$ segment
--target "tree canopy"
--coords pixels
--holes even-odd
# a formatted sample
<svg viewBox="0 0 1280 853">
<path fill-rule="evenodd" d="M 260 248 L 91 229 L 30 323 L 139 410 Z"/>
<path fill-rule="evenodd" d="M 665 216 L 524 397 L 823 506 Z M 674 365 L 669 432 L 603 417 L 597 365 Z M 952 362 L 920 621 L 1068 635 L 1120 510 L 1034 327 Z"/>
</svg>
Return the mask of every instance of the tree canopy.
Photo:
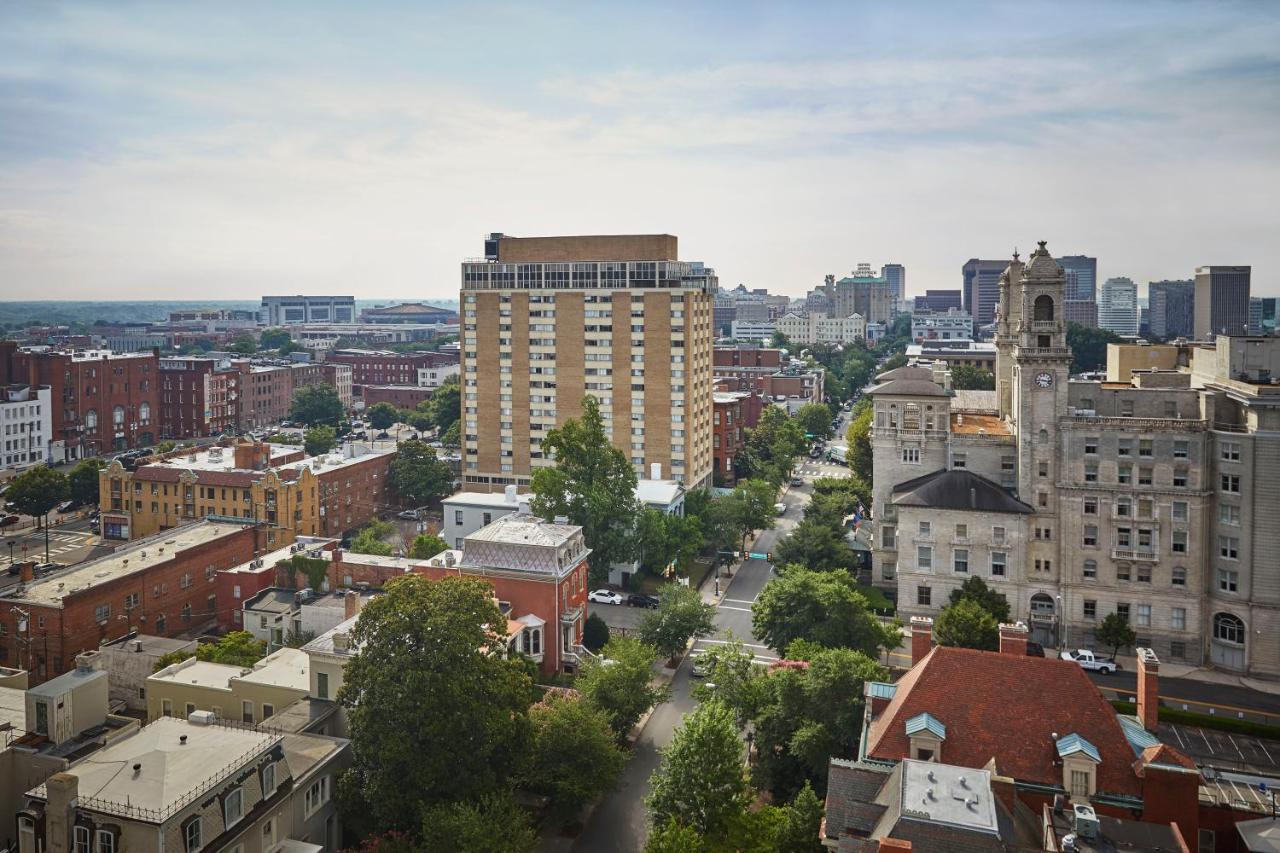
<svg viewBox="0 0 1280 853">
<path fill-rule="evenodd" d="M 295 391 L 291 407 L 290 418 L 295 422 L 308 426 L 327 425 L 336 429 L 339 425 L 344 414 L 344 408 L 336 390 L 332 386 L 321 383 L 315 383 L 299 389 Z"/>
<path fill-rule="evenodd" d="M 852 570 L 857 564 L 856 554 L 844 538 L 844 530 L 839 519 L 833 526 L 831 519 L 818 516 L 807 516 L 776 546 L 775 559 L 778 564 L 797 564 L 819 571 Z"/>
<path fill-rule="evenodd" d="M 453 475 L 447 464 L 438 458 L 436 450 L 422 440 L 411 440 L 400 443 L 396 456 L 391 463 L 389 473 L 389 485 L 402 503 L 417 506 L 424 506 L 452 493 Z"/>
<path fill-rule="evenodd" d="M 808 443 L 804 436 L 804 430 L 798 421 L 788 417 L 784 409 L 778 406 L 768 405 L 763 410 L 755 426 L 747 429 L 745 446 L 734 460 L 735 470 L 740 478 L 752 478 L 766 480 L 776 488 L 790 476 L 796 457 L 807 449 Z M 825 424 L 829 429 L 829 412 Z"/>
<path fill-rule="evenodd" d="M 667 696 L 667 688 L 651 685 L 652 669 L 656 653 L 654 648 L 632 637 L 611 637 L 605 645 L 598 659 L 587 658 L 574 685 L 588 701 L 604 712 L 615 735 L 619 740 L 623 739 L 644 713 Z"/>
<path fill-rule="evenodd" d="M 555 465 L 536 469 L 531 481 L 533 511 L 547 520 L 562 515 L 583 528 L 585 543 L 593 550 L 589 557 L 592 584 L 603 582 L 612 563 L 628 562 L 633 556 L 633 534 L 638 508 L 634 495 L 638 478 L 627 456 L 613 445 L 605 429 L 596 398 L 589 395 L 583 398 L 581 417 L 569 419 L 560 427 L 549 431 L 542 443 L 543 452 L 553 455 Z"/>
<path fill-rule="evenodd" d="M 1137 641 L 1136 631 L 1131 627 L 1127 619 L 1118 613 L 1112 612 L 1105 617 L 1095 633 L 1099 643 L 1111 650 L 1113 658 L 1123 648 L 1133 647 Z"/>
<path fill-rule="evenodd" d="M 1108 343 L 1119 343 L 1123 341 L 1122 337 L 1108 329 L 1090 327 L 1068 322 L 1066 334 L 1067 346 L 1071 348 L 1073 358 L 1071 370 L 1073 374 L 1104 369 L 1106 365 L 1106 348 Z"/>
<path fill-rule="evenodd" d="M 357 534 L 351 542 L 350 551 L 356 553 L 385 556 L 392 555 L 392 545 L 385 540 L 395 532 L 394 525 L 389 522 L 375 518 L 359 530 Z"/>
<path fill-rule="evenodd" d="M 227 351 L 241 355 L 251 355 L 257 351 L 258 347 L 253 335 L 247 332 L 242 332 L 234 337 L 227 346 Z"/>
<path fill-rule="evenodd" d="M 264 349 L 279 349 L 292 341 L 291 334 L 287 329 L 281 328 L 270 328 L 262 331 L 259 337 L 259 346 Z"/>
<path fill-rule="evenodd" d="M 387 402 L 379 402 L 370 407 L 367 412 L 368 421 L 371 427 L 378 430 L 386 430 L 395 424 L 399 418 L 399 409 Z"/>
<path fill-rule="evenodd" d="M 697 590 L 679 583 L 668 583 L 663 588 L 657 608 L 648 612 L 641 623 L 639 631 L 642 640 L 656 649 L 659 654 L 670 659 L 683 652 L 689 639 L 710 634 L 714 628 L 713 621 L 714 607 L 704 602 Z"/>
<path fill-rule="evenodd" d="M 816 572 L 800 565 L 786 565 L 780 575 L 768 583 L 752 605 L 754 635 L 781 654 L 794 640 L 803 639 L 828 647 L 841 647 L 854 649 L 874 658 L 883 649 L 896 647 L 901 638 L 899 630 L 883 625 L 870 611 L 866 599 L 850 576 L 843 572 Z"/>
<path fill-rule="evenodd" d="M 10 480 L 4 498 L 13 509 L 22 514 L 38 517 L 46 516 L 57 505 L 68 498 L 70 491 L 68 479 L 63 473 L 53 468 L 41 465 L 22 473 Z"/>
<path fill-rule="evenodd" d="M 412 853 L 531 853 L 538 847 L 538 839 L 527 814 L 506 792 L 496 792 L 483 795 L 474 801 L 440 802 L 423 809 L 418 842 Z"/>
<path fill-rule="evenodd" d="M 967 578 L 959 588 L 952 590 L 949 600 L 952 605 L 963 599 L 970 599 L 991 615 L 997 623 L 1009 622 L 1010 606 L 1005 596 L 1001 593 L 989 587 L 981 577 L 974 575 Z"/>
<path fill-rule="evenodd" d="M 309 457 L 329 453 L 337 444 L 336 432 L 332 427 L 325 425 L 308 428 L 304 434 L 304 451 Z"/>
<path fill-rule="evenodd" d="M 822 403 L 808 403 L 798 409 L 794 417 L 799 424 L 803 432 L 816 438 L 829 438 L 832 434 L 831 423 L 833 419 L 831 409 Z"/>
<path fill-rule="evenodd" d="M 251 667 L 266 655 L 266 643 L 255 639 L 249 631 L 231 631 L 215 642 L 199 644 L 194 652 L 179 651 L 167 653 L 159 658 L 154 667 L 155 672 L 173 664 L 194 656 L 200 661 L 243 667 Z"/>
<path fill-rule="evenodd" d="M 684 718 L 667 747 L 663 749 L 660 764 L 650 780 L 650 791 L 645 801 L 654 825 L 663 826 L 673 820 L 711 838 L 726 834 L 745 809 L 751 795 L 743 769 L 744 745 L 737 728 L 732 711 L 719 700 L 714 699 L 702 703 Z"/>
<path fill-rule="evenodd" d="M 106 463 L 103 459 L 96 457 L 83 459 L 74 466 L 67 475 L 70 498 L 80 503 L 98 505 L 100 496 L 100 481 L 99 472 L 106 467 Z"/>
<path fill-rule="evenodd" d="M 360 652 L 348 662 L 338 700 L 347 709 L 353 752 L 350 782 L 343 789 L 360 793 L 364 808 L 380 828 L 411 829 L 425 806 L 477 801 L 507 791 L 522 762 L 512 758 L 527 754 L 531 737 L 528 712 L 534 689 L 524 663 L 488 653 L 495 646 L 506 645 L 502 633 L 506 622 L 493 599 L 491 585 L 478 579 L 451 577 L 435 580 L 411 573 L 387 582 L 384 594 L 367 602 L 350 634 L 350 643 Z"/>
<path fill-rule="evenodd" d="M 431 533 L 424 533 L 417 536 L 413 541 L 409 553 L 410 557 L 416 559 L 428 559 L 441 553 L 449 547 L 445 541 L 439 536 Z"/>
<path fill-rule="evenodd" d="M 621 775 L 626 759 L 617 745 L 606 714 L 584 699 L 551 694 L 530 709 L 533 738 L 531 770 L 526 781 L 527 788 L 550 797 L 549 810 L 554 818 L 563 819 L 573 816 L 588 802 L 603 791 L 613 788 Z"/>
<path fill-rule="evenodd" d="M 460 419 L 461 411 L 461 391 L 457 375 L 451 375 L 445 379 L 428 400 L 424 401 L 419 408 L 426 413 L 432 426 L 438 429 L 442 434 Z"/>
<path fill-rule="evenodd" d="M 999 634 L 997 620 L 974 599 L 962 598 L 943 608 L 934 621 L 933 635 L 939 645 L 994 651 L 999 649 Z"/>
<path fill-rule="evenodd" d="M 873 412 L 869 397 L 864 397 L 853 408 L 851 421 L 846 434 L 848 445 L 846 460 L 849 468 L 870 491 L 873 482 L 873 457 L 870 439 L 870 431 L 872 426 Z"/>
<path fill-rule="evenodd" d="M 956 365 L 950 368 L 952 383 L 952 387 L 957 390 L 995 390 L 995 378 L 992 372 L 983 368 L 967 365 Z"/>
</svg>

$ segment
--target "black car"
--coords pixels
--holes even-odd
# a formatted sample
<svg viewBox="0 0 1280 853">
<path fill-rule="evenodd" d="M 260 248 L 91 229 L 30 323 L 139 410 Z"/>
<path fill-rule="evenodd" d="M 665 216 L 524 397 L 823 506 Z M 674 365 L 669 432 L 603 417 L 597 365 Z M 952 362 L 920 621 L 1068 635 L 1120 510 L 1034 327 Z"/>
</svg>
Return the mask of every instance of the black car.
<svg viewBox="0 0 1280 853">
<path fill-rule="evenodd" d="M 1027 641 L 1027 655 L 1035 657 L 1045 657 L 1045 652 L 1042 644 L 1032 641 Z"/>
<path fill-rule="evenodd" d="M 659 598 L 650 595 L 637 593 L 629 595 L 626 600 L 627 606 L 655 609 L 659 606 Z"/>
</svg>

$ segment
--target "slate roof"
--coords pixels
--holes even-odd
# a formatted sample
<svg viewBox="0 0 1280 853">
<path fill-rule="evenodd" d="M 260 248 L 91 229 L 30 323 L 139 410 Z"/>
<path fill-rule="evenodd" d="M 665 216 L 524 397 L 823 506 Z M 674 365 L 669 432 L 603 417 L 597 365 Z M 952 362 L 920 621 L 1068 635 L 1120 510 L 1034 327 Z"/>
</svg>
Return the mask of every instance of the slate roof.
<svg viewBox="0 0 1280 853">
<path fill-rule="evenodd" d="M 875 386 L 867 391 L 867 395 L 884 395 L 934 397 L 948 397 L 950 393 L 931 380 L 923 379 L 892 379 Z"/>
<path fill-rule="evenodd" d="M 1054 735 L 1077 732 L 1095 746 L 1102 760 L 1098 768 L 1098 790 L 1106 793 L 1140 795 L 1140 783 L 1133 770 L 1134 753 L 1115 712 L 1081 667 L 1068 661 L 937 646 L 901 678 L 894 698 L 870 724 L 866 737 L 868 758 L 897 761 L 909 756 L 910 743 L 905 731 L 906 721 L 926 711 L 946 725 L 948 736 L 941 757 L 947 763 L 983 769 L 992 758 L 999 773 L 1022 781 L 1057 786 L 1063 784 Z"/>
<path fill-rule="evenodd" d="M 826 835 L 833 839 L 847 833 L 866 835 L 873 831 L 887 807 L 875 802 L 882 787 L 890 776 L 890 772 L 851 761 L 835 758 L 830 759 L 826 801 Z"/>
<path fill-rule="evenodd" d="M 1034 511 L 1032 507 L 1011 496 L 1007 491 L 993 481 L 964 469 L 938 471 L 904 482 L 894 487 L 892 501 L 895 505 L 957 510 L 1021 514 L 1029 514 Z"/>
<path fill-rule="evenodd" d="M 882 383 L 899 379 L 933 381 L 933 373 L 931 369 L 915 365 L 905 365 L 876 375 L 876 379 Z"/>
</svg>

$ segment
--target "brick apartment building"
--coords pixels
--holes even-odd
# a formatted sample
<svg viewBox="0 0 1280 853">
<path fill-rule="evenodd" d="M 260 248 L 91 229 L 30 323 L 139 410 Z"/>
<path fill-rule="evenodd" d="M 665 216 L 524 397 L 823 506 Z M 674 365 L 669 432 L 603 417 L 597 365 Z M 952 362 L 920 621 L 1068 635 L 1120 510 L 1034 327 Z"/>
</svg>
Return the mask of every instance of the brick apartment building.
<svg viewBox="0 0 1280 853">
<path fill-rule="evenodd" d="M 717 388 L 726 391 L 746 391 L 759 393 L 767 399 L 780 402 L 784 399 L 792 403 L 821 402 L 824 397 L 824 370 L 793 366 L 783 356 L 781 349 L 745 346 L 726 346 L 714 348 L 713 370 Z"/>
<path fill-rule="evenodd" d="M 385 385 L 381 386 L 363 386 L 363 394 L 362 399 L 366 409 L 383 402 L 389 403 L 399 409 L 415 409 L 417 405 L 431 398 L 436 389 L 432 387 L 397 385 Z"/>
<path fill-rule="evenodd" d="M 40 579 L 33 579 L 31 563 L 22 568 L 22 582 L 0 593 L 0 664 L 28 670 L 33 685 L 75 668 L 75 656 L 134 630 L 161 637 L 193 636 L 213 621 L 216 608 L 215 588 L 217 571 L 244 563 L 258 553 L 263 535 L 254 524 L 203 520 L 132 543 L 112 553 Z"/>
<path fill-rule="evenodd" d="M 110 539 L 135 539 L 210 516 L 261 521 L 267 525 L 263 539 L 268 546 L 286 545 L 299 535 L 320 536 L 337 535 L 363 525 L 390 504 L 387 490 L 388 470 L 395 451 L 373 451 L 359 445 L 349 445 L 320 456 L 305 458 L 297 447 L 243 442 L 227 446 L 217 446 L 196 452 L 178 452 L 129 472 L 116 460 L 100 473 L 100 500 L 103 536 Z"/>
<path fill-rule="evenodd" d="M 291 366 L 291 380 L 294 391 L 304 387 L 316 384 L 327 385 L 334 388 L 345 411 L 350 411 L 353 404 L 353 372 L 348 364 L 317 362 L 315 363 L 296 363 Z"/>
<path fill-rule="evenodd" d="M 255 364 L 246 360 L 236 363 L 241 373 L 240 388 L 240 406 L 238 428 L 240 432 L 271 426 L 287 418 L 291 407 L 294 388 L 291 368 L 286 365 Z"/>
<path fill-rule="evenodd" d="M 715 483 L 728 485 L 735 482 L 734 461 L 738 453 L 745 447 L 746 430 L 756 424 L 766 403 L 759 394 L 746 391 L 717 391 L 713 395 L 713 453 L 715 461 Z"/>
<path fill-rule="evenodd" d="M 458 354 L 433 352 L 429 351 L 404 353 L 381 350 L 343 349 L 333 351 L 326 356 L 326 363 L 349 365 L 352 371 L 352 383 L 358 389 L 368 386 L 419 386 L 419 369 L 459 364 Z"/>
<path fill-rule="evenodd" d="M 194 357 L 160 358 L 158 365 L 160 380 L 160 426 L 159 435 L 161 439 L 180 439 L 214 436 L 235 431 L 238 423 L 240 372 L 226 359 Z"/>
<path fill-rule="evenodd" d="M 159 357 L 156 352 L 117 354 L 99 350 L 64 352 L 41 347 L 19 348 L 15 341 L 0 341 L 0 385 L 29 384 L 50 386 L 52 403 L 51 422 L 50 460 L 56 464 L 92 456 L 154 444 L 159 433 Z"/>
</svg>

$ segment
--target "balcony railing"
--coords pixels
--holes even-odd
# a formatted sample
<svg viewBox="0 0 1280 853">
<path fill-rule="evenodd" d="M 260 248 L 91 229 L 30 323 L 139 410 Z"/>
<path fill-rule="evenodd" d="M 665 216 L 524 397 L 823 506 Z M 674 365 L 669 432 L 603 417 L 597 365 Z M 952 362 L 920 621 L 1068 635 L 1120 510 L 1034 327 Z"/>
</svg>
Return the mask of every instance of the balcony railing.
<svg viewBox="0 0 1280 853">
<path fill-rule="evenodd" d="M 1126 560 L 1150 562 L 1156 562 L 1160 559 L 1157 551 L 1153 549 L 1126 547 L 1117 547 L 1112 549 L 1112 558 L 1119 560 Z"/>
</svg>

